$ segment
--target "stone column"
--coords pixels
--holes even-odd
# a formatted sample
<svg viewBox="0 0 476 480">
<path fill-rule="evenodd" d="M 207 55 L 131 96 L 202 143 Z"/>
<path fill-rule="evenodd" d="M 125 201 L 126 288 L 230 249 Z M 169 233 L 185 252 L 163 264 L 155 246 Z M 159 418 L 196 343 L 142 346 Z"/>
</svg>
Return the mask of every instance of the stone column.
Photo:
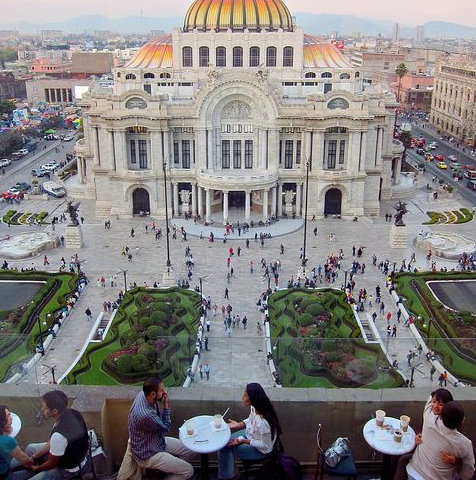
<svg viewBox="0 0 476 480">
<path fill-rule="evenodd" d="M 211 191 L 210 189 L 206 189 L 206 222 L 210 223 L 211 221 Z"/>
<path fill-rule="evenodd" d="M 223 191 L 223 224 L 225 225 L 228 221 L 228 200 L 229 192 L 227 191 Z"/>
<path fill-rule="evenodd" d="M 198 201 L 198 215 L 201 217 L 203 217 L 203 198 L 202 193 L 203 191 L 201 186 L 199 185 L 197 185 L 198 193 L 197 197 Z"/>
<path fill-rule="evenodd" d="M 121 131 L 113 131 L 114 137 L 115 152 L 116 162 L 116 171 L 123 171 L 125 163 L 124 157 L 127 157 L 127 153 L 123 144 L 123 140 L 122 137 L 126 134 Z"/>
<path fill-rule="evenodd" d="M 395 165 L 395 169 L 394 178 L 395 184 L 400 184 L 400 178 L 402 162 L 402 158 L 400 157 L 398 157 Z"/>
<path fill-rule="evenodd" d="M 303 146 L 302 147 L 302 151 L 306 152 L 305 153 L 305 158 L 301 160 L 301 164 L 305 164 L 305 161 L 310 161 L 311 159 L 311 132 L 306 130 L 305 135 L 303 134 L 304 139 L 305 137 L 305 142 Z"/>
<path fill-rule="evenodd" d="M 151 131 L 151 150 L 149 166 L 158 175 L 163 169 L 162 141 L 162 131 Z"/>
<path fill-rule="evenodd" d="M 100 160 L 99 143 L 100 131 L 99 127 L 93 127 L 93 138 L 94 158 L 94 165 L 100 165 Z"/>
<path fill-rule="evenodd" d="M 266 163 L 268 150 L 267 149 L 268 145 L 267 138 L 267 130 L 263 128 L 261 131 L 260 141 L 261 151 L 260 159 L 258 164 L 258 168 L 265 169 L 266 169 Z"/>
<path fill-rule="evenodd" d="M 313 135 L 312 166 L 312 171 L 322 171 L 323 169 L 324 144 L 325 139 L 324 132 L 315 131 Z"/>
<path fill-rule="evenodd" d="M 250 223 L 251 217 L 250 200 L 251 196 L 251 192 L 247 191 L 245 193 L 245 222 Z"/>
<path fill-rule="evenodd" d="M 178 185 L 177 183 L 173 183 L 173 215 L 177 215 L 176 216 L 180 215 L 179 208 L 179 198 Z"/>
<path fill-rule="evenodd" d="M 366 159 L 367 139 L 367 132 L 363 132 L 362 134 L 361 155 L 361 161 L 360 170 L 365 172 L 366 168 Z"/>
<path fill-rule="evenodd" d="M 83 184 L 85 183 L 85 179 L 84 164 L 83 165 L 84 158 L 80 156 L 78 156 L 77 160 L 78 172 L 80 180 L 80 183 Z"/>
<path fill-rule="evenodd" d="M 208 153 L 207 164 L 209 169 L 214 169 L 214 165 L 213 150 L 214 152 L 213 143 L 213 131 L 207 129 L 208 147 Z"/>
<path fill-rule="evenodd" d="M 278 216 L 282 216 L 283 212 L 283 207 L 282 203 L 283 197 L 282 193 L 283 195 L 282 187 L 283 189 L 282 183 L 279 183 L 278 186 L 278 193 L 277 197 L 278 207 Z"/>
<path fill-rule="evenodd" d="M 272 197 L 271 212 L 272 216 L 276 216 L 276 211 L 277 193 L 277 187 L 273 187 L 271 191 L 272 193 Z"/>
<path fill-rule="evenodd" d="M 114 143 L 114 131 L 110 130 L 107 131 L 109 150 L 110 160 L 111 170 L 116 171 L 116 161 Z"/>
<path fill-rule="evenodd" d="M 265 223 L 268 219 L 268 191 L 269 190 L 265 189 L 263 191 L 263 220 Z"/>
<path fill-rule="evenodd" d="M 301 198 L 302 184 L 297 183 L 296 186 L 296 216 L 301 216 Z"/>
<path fill-rule="evenodd" d="M 170 134 L 169 130 L 164 130 L 164 160 L 167 164 L 170 169 L 173 164 L 173 160 L 170 156 Z"/>
<path fill-rule="evenodd" d="M 196 197 L 197 189 L 197 185 L 194 183 L 192 183 L 192 215 L 196 216 L 197 214 L 197 195 Z"/>
</svg>

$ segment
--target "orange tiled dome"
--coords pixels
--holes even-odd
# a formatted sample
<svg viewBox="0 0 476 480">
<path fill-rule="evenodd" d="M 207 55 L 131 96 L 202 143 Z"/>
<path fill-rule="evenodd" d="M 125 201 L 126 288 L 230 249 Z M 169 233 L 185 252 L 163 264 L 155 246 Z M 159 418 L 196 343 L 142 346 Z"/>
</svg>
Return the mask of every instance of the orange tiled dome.
<svg viewBox="0 0 476 480">
<path fill-rule="evenodd" d="M 172 67 L 172 35 L 165 35 L 163 36 L 152 40 L 140 48 L 140 49 L 135 55 L 125 66 L 125 68 L 168 68 Z"/>
<path fill-rule="evenodd" d="M 282 29 L 286 31 L 293 31 L 293 24 L 291 15 L 285 4 L 280 0 L 195 0 L 189 9 L 185 17 L 184 26 L 184 31 L 190 31 L 194 29 L 223 31 L 230 28 L 233 30 L 242 30 L 247 29 L 253 31 Z"/>
<path fill-rule="evenodd" d="M 304 67 L 309 68 L 349 68 L 352 66 L 349 62 L 335 46 L 331 43 L 323 41 L 312 35 L 304 34 L 303 59 Z"/>
</svg>

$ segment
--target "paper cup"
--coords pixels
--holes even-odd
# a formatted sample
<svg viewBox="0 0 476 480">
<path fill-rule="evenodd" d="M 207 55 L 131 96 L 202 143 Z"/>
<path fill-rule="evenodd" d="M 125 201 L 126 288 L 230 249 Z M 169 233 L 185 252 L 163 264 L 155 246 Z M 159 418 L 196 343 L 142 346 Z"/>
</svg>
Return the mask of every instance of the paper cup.
<svg viewBox="0 0 476 480">
<path fill-rule="evenodd" d="M 394 438 L 395 442 L 400 443 L 402 439 L 402 435 L 403 435 L 401 430 L 395 430 L 394 433 Z"/>
<path fill-rule="evenodd" d="M 377 426 L 383 426 L 384 421 L 386 413 L 385 411 L 381 410 L 377 410 L 376 413 L 376 422 Z"/>
<path fill-rule="evenodd" d="M 222 415 L 218 414 L 217 414 L 215 415 L 214 416 L 214 425 L 216 429 L 219 429 L 221 427 L 222 423 Z"/>
<path fill-rule="evenodd" d="M 408 428 L 410 421 L 410 417 L 406 415 L 402 415 L 400 418 L 401 429 L 404 433 L 405 432 L 409 429 Z"/>
<path fill-rule="evenodd" d="M 186 430 L 188 435 L 193 435 L 195 428 L 195 424 L 194 420 L 189 420 L 185 422 Z"/>
</svg>

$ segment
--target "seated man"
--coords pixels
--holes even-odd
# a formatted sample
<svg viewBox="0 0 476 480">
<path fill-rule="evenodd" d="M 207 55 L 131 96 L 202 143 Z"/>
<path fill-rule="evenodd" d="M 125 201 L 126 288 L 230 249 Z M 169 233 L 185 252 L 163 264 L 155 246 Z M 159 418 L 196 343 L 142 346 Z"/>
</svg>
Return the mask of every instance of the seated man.
<svg viewBox="0 0 476 480">
<path fill-rule="evenodd" d="M 89 437 L 86 425 L 80 413 L 73 409 L 68 408 L 68 399 L 65 393 L 59 390 L 55 390 L 45 393 L 42 397 L 42 410 L 44 415 L 55 420 L 49 442 L 29 445 L 26 449 L 26 453 L 32 457 L 36 464 L 30 467 L 29 471 L 15 472 L 14 479 L 53 480 L 66 480 L 78 477 L 79 468 L 85 473 L 89 468 L 89 461 L 87 455 L 89 444 Z M 11 467 L 13 471 L 17 465 L 13 459 Z"/>
<path fill-rule="evenodd" d="M 168 396 L 161 379 L 154 377 L 150 377 L 144 382 L 142 391 L 136 397 L 130 410 L 128 420 L 129 442 L 125 458 L 131 455 L 139 467 L 146 469 L 153 469 L 168 473 L 166 480 L 188 479 L 194 475 L 193 467 L 185 460 L 191 460 L 196 454 L 183 446 L 179 439 L 169 437 L 165 437 L 165 433 L 170 429 L 171 421 Z M 131 478 L 127 471 L 129 466 L 122 464 L 117 480 Z M 159 401 L 163 406 L 163 410 L 160 414 Z"/>
<path fill-rule="evenodd" d="M 452 480 L 456 473 L 461 480 L 468 480 L 473 477 L 475 470 L 474 465 L 475 461 L 473 451 L 472 442 L 457 430 L 464 421 L 464 411 L 460 404 L 454 401 L 450 401 L 444 405 L 440 416 L 428 429 L 415 451 L 411 460 L 407 466 L 408 480 Z"/>
</svg>

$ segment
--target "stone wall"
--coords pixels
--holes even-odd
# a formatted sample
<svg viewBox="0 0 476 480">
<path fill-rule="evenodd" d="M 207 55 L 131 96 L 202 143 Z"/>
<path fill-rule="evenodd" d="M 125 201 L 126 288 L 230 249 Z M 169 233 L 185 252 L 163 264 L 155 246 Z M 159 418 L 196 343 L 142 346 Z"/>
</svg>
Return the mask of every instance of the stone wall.
<svg viewBox="0 0 476 480">
<path fill-rule="evenodd" d="M 371 460 L 371 450 L 362 437 L 362 428 L 377 408 L 383 408 L 390 416 L 398 417 L 404 413 L 411 417 L 411 425 L 419 431 L 421 427 L 422 410 L 429 395 L 428 389 L 391 389 L 380 391 L 361 389 L 284 389 L 273 389 L 268 392 L 278 413 L 284 433 L 283 442 L 287 452 L 305 463 L 316 462 L 316 433 L 319 422 L 323 425 L 324 437 L 324 446 L 328 446 L 337 436 L 348 436 L 355 453 L 357 460 Z M 127 440 L 127 416 L 133 398 L 140 389 L 136 387 L 98 387 L 68 386 L 62 388 L 72 400 L 72 406 L 82 412 L 88 425 L 99 433 L 110 459 L 116 466 L 120 464 Z M 177 429 L 185 419 L 201 414 L 223 413 L 230 406 L 228 417 L 238 421 L 246 417 L 248 410 L 241 405 L 241 389 L 193 389 L 169 388 L 169 395 L 171 403 L 173 424 L 170 434 L 174 436 L 178 435 Z M 40 405 L 39 396 L 47 390 L 42 387 L 39 392 L 27 385 L 2 385 L 0 404 L 7 405 L 22 418 L 22 429 L 18 437 L 20 444 L 45 440 L 53 424 L 48 420 L 39 428 L 36 418 Z M 453 395 L 465 407 L 466 415 L 463 431 L 472 441 L 476 443 L 476 390 L 472 388 L 453 388 Z"/>
</svg>

